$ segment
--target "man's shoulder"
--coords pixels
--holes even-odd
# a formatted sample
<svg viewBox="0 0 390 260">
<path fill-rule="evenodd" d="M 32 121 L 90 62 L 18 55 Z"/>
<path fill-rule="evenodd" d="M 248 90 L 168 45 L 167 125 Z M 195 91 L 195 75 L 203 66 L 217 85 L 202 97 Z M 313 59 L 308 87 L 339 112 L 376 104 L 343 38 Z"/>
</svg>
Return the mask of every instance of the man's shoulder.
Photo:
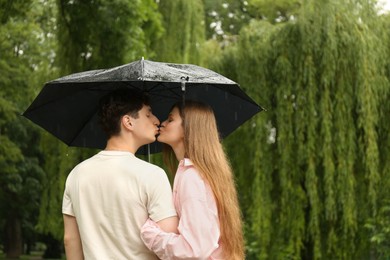
<svg viewBox="0 0 390 260">
<path fill-rule="evenodd" d="M 158 174 L 165 174 L 165 172 L 162 168 L 157 165 L 150 163 L 139 158 L 136 158 L 136 163 L 146 172 Z"/>
<path fill-rule="evenodd" d="M 79 162 L 73 169 L 73 170 L 77 170 L 78 169 L 86 166 L 92 163 L 93 163 L 93 162 L 95 159 L 97 155 L 96 153 L 95 155 L 94 155 Z"/>
<path fill-rule="evenodd" d="M 72 168 L 72 169 L 69 173 L 66 178 L 66 182 L 69 183 L 73 182 L 77 179 L 80 174 L 80 172 L 82 172 L 84 171 L 86 166 L 87 166 L 89 161 L 92 157 L 90 157 L 80 162 Z"/>
</svg>

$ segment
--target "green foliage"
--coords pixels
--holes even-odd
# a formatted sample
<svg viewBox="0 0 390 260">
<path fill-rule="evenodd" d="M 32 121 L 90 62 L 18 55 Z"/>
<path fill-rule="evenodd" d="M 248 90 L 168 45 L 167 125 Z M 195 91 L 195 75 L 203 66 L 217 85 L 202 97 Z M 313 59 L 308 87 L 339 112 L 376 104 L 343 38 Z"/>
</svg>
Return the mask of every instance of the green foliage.
<svg viewBox="0 0 390 260">
<path fill-rule="evenodd" d="M 0 175 L 0 183 L 2 188 L 0 192 L 0 212 L 1 233 L 8 234 L 3 236 L 5 243 L 12 240 L 14 244 L 8 245 L 7 250 L 21 250 L 18 244 L 22 243 L 20 234 L 24 234 L 24 240 L 33 242 L 41 198 L 43 171 L 41 167 L 42 154 L 38 147 L 40 136 L 38 128 L 20 116 L 35 95 L 42 73 L 49 67 L 50 59 L 50 36 L 41 29 L 50 23 L 45 14 L 49 15 L 48 1 L 40 1 L 38 5 L 32 1 L 1 1 L 2 8 L 0 12 L 2 23 L 0 30 L 0 54 L 2 58 L 0 62 L 0 113 L 1 117 L 0 122 L 0 162 L 1 166 Z M 13 232 L 6 232 L 7 227 L 14 228 Z M 16 255 L 22 253 L 13 251 Z"/>
<path fill-rule="evenodd" d="M 377 216 L 374 218 L 369 218 L 365 226 L 370 232 L 370 241 L 374 246 L 378 259 L 390 259 L 390 217 L 389 219 L 390 213 L 390 201 L 386 201 L 385 205 L 379 209 Z"/>
<path fill-rule="evenodd" d="M 0 76 L 0 83 L 2 87 L 0 90 L 0 131 L 2 164 L 1 171 L 1 178 L 13 178 L 13 182 L 4 181 L 9 184 L 11 192 L 17 192 L 21 189 L 19 184 L 24 181 L 24 172 L 23 168 L 28 166 L 39 171 L 36 159 L 37 154 L 31 150 L 34 148 L 27 146 L 32 143 L 30 137 L 35 136 L 34 127 L 28 134 L 19 115 L 29 100 L 31 95 L 31 91 L 30 84 L 34 84 L 34 63 L 40 59 L 34 56 L 34 53 L 40 53 L 40 47 L 38 43 L 38 39 L 41 32 L 35 21 L 35 16 L 33 12 L 27 11 L 31 1 L 25 1 L 21 4 L 21 1 L 3 1 L 2 4 L 8 12 L 2 14 L 4 23 L 0 28 L 0 51 L 2 58 L 0 65 L 0 69 L 2 72 Z M 25 8 L 21 10 L 16 10 L 24 6 Z"/>
<path fill-rule="evenodd" d="M 248 8 L 248 2 L 244 0 L 204 0 L 205 15 L 206 15 L 205 21 L 206 33 L 207 39 L 211 39 L 218 40 L 222 42 L 228 39 L 237 35 L 242 27 L 247 24 L 251 17 L 248 13 L 247 6 Z"/>
<path fill-rule="evenodd" d="M 157 6 L 155 2 L 151 0 L 145 1 L 127 1 L 123 0 L 113 1 L 98 0 L 78 1 L 58 0 L 58 38 L 60 43 L 59 48 L 59 67 L 63 69 L 63 74 L 68 74 L 74 72 L 99 68 L 107 68 L 115 66 L 141 58 L 143 56 L 153 56 L 150 46 L 152 39 L 158 38 L 161 33 L 160 15 L 157 11 Z"/>
<path fill-rule="evenodd" d="M 13 17 L 22 17 L 26 16 L 31 6 L 33 1 L 31 0 L 1 0 L 0 3 L 0 21 L 2 25 L 6 24 L 12 16 Z"/>
<path fill-rule="evenodd" d="M 270 147 L 269 144 L 274 143 L 272 133 L 274 128 L 266 119 L 264 114 L 269 112 L 261 112 L 242 126 L 224 141 L 236 176 L 238 191 L 245 224 L 245 235 L 247 243 L 247 259 L 267 259 L 268 255 L 267 248 L 271 242 L 272 213 L 275 208 L 270 193 L 273 187 L 272 178 L 276 160 L 272 160 L 264 150 Z M 266 102 L 263 83 L 265 79 L 265 73 L 268 69 L 264 55 L 272 48 L 268 43 L 269 37 L 280 28 L 265 22 L 253 21 L 240 32 L 241 46 L 232 45 L 224 49 L 220 55 L 210 57 L 210 67 L 240 83 L 246 93 L 268 109 L 270 105 Z M 268 132 L 270 136 L 256 134 L 260 131 Z M 265 164 L 261 163 L 266 160 L 270 162 Z M 215 50 L 209 53 L 219 53 Z M 254 208 L 254 201 L 257 202 Z M 240 51 L 244 49 L 248 51 Z"/>
<path fill-rule="evenodd" d="M 247 2 L 249 2 L 248 9 L 251 16 L 260 19 L 264 19 L 272 23 L 283 22 L 290 21 L 288 20 L 293 19 L 298 14 L 299 10 L 303 3 L 303 0 L 251 0 Z"/>
<path fill-rule="evenodd" d="M 3 184 L 0 186 L 9 186 L 10 190 L 15 190 L 14 185 L 16 184 L 12 183 L 9 183 L 7 179 L 10 178 L 14 178 L 13 175 L 16 175 L 17 171 L 16 165 L 22 161 L 22 154 L 20 150 L 15 144 L 5 136 L 4 135 L 0 135 L 1 148 L 0 151 L 0 166 L 2 170 L 2 178 L 5 178 L 5 180 L 1 179 L 0 182 Z"/>
<path fill-rule="evenodd" d="M 203 43 L 205 38 L 204 17 L 204 10 L 202 1 L 198 0 L 189 1 L 183 0 L 163 0 L 159 2 L 159 11 L 161 12 L 163 20 L 164 33 L 161 39 L 155 40 L 153 46 L 156 51 L 157 59 L 167 62 L 180 63 L 190 63 L 197 64 L 201 63 L 200 51 L 200 47 Z"/>
<path fill-rule="evenodd" d="M 83 159 L 77 157 L 82 153 L 76 148 L 69 148 L 54 137 L 45 132 L 42 138 L 40 149 L 46 154 L 50 154 L 50 156 L 46 156 L 44 162 L 43 167 L 45 171 L 45 177 L 43 180 L 43 185 L 45 188 L 42 193 L 42 199 L 40 207 L 39 219 L 37 229 L 44 234 L 49 234 L 59 240 L 62 240 L 63 234 L 63 225 L 61 211 L 62 213 L 62 200 L 66 177 L 74 166 Z"/>
</svg>

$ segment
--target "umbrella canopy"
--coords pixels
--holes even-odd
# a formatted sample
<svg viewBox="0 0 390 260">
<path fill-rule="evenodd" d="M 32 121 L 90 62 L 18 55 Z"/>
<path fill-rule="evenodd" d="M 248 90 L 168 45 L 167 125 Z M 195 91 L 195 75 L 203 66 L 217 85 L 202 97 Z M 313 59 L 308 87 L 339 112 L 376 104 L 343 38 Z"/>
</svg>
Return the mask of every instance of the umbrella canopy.
<svg viewBox="0 0 390 260">
<path fill-rule="evenodd" d="M 173 104 L 184 99 L 200 101 L 208 104 L 213 108 L 216 118 L 221 137 L 225 137 L 254 115 L 263 109 L 242 91 L 237 83 L 211 70 L 191 64 L 175 64 L 150 61 L 144 59 L 109 69 L 95 70 L 72 74 L 46 83 L 42 90 L 23 115 L 49 132 L 70 146 L 104 149 L 107 139 L 98 122 L 97 110 L 100 98 L 112 91 L 119 88 L 134 88 L 147 92 L 150 96 L 153 113 L 161 120 L 165 120 Z M 143 154 L 159 152 L 161 147 L 156 142 L 149 146 L 140 148 L 137 153 Z"/>
</svg>

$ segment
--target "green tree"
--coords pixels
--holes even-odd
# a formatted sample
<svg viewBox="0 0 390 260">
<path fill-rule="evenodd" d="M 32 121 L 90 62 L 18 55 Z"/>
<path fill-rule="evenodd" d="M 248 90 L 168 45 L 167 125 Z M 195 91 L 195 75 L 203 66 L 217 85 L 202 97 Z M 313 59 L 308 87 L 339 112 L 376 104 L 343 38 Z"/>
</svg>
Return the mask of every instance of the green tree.
<svg viewBox="0 0 390 260">
<path fill-rule="evenodd" d="M 201 64 L 201 50 L 200 48 L 204 41 L 205 37 L 204 10 L 202 1 L 198 0 L 191 1 L 181 0 L 163 0 L 159 2 L 159 10 L 162 16 L 163 21 L 164 33 L 160 39 L 156 39 L 153 46 L 159 60 L 166 62 Z"/>
<path fill-rule="evenodd" d="M 157 11 L 157 6 L 155 2 L 151 0 L 137 1 L 107 1 L 103 0 L 95 1 L 91 0 L 81 1 L 58 0 L 58 36 L 59 44 L 58 54 L 59 67 L 62 69 L 61 74 L 65 74 L 85 70 L 100 68 L 107 68 L 115 66 L 141 58 L 143 56 L 153 56 L 150 46 L 152 39 L 158 39 L 161 34 L 160 14 Z"/>
<path fill-rule="evenodd" d="M 0 112 L 1 116 L 0 125 L 0 140 L 1 144 L 0 155 L 0 183 L 1 187 L 0 196 L 0 220 L 4 246 L 7 257 L 17 257 L 22 253 L 23 242 L 27 244 L 33 242 L 42 188 L 41 183 L 43 176 L 43 171 L 40 166 L 43 156 L 37 147 L 40 139 L 38 128 L 20 116 L 32 97 L 41 72 L 45 67 L 48 61 L 40 56 L 45 51 L 45 47 L 42 43 L 45 36 L 41 28 L 41 17 L 44 12 L 41 6 L 32 9 L 33 1 L 1 1 L 0 52 L 2 58 L 0 62 Z"/>
<path fill-rule="evenodd" d="M 279 227 L 271 229 L 271 237 L 275 242 L 268 256 L 316 259 L 333 257 L 351 259 L 357 256 L 368 257 L 367 236 L 359 227 L 365 219 L 376 213 L 377 207 L 380 171 L 377 132 L 378 119 L 377 115 L 381 102 L 379 93 L 387 83 L 381 68 L 380 56 L 386 54 L 381 40 L 371 31 L 363 13 L 357 14 L 356 2 L 352 5 L 342 4 L 330 1 L 329 3 L 308 3 L 304 8 L 296 23 L 287 25 L 272 37 L 273 47 L 267 58 L 268 66 L 275 68 L 268 72 L 264 88 L 268 87 L 274 89 L 274 93 L 269 93 L 268 100 L 274 102 L 268 118 L 278 136 L 270 155 L 277 159 L 277 167 L 267 174 L 279 176 L 273 186 L 277 196 L 271 194 L 271 199 L 277 199 L 277 210 L 271 213 L 276 222 L 270 222 Z M 254 230 L 261 233 L 260 224 L 254 224 Z M 254 220 L 259 212 L 254 212 Z M 270 133 L 264 130 L 262 135 Z M 360 241 L 354 242 L 358 236 Z M 275 254 L 281 248 L 285 249 Z M 266 165 L 268 161 L 261 161 Z"/>
<path fill-rule="evenodd" d="M 295 18 L 299 11 L 301 6 L 304 1 L 300 0 L 250 0 L 248 6 L 248 11 L 251 16 L 260 19 L 269 21 L 271 23 L 285 22 Z"/>
<path fill-rule="evenodd" d="M 367 220 L 365 227 L 369 230 L 370 240 L 372 244 L 372 250 L 379 259 L 386 259 L 390 258 L 390 223 L 389 219 L 390 207 L 390 161 L 387 159 L 390 158 L 390 136 L 389 138 L 390 125 L 387 119 L 390 112 L 390 102 L 388 102 L 390 95 L 390 89 L 386 89 L 379 94 L 382 99 L 378 114 L 378 140 L 380 140 L 379 147 L 380 164 L 379 165 L 380 171 L 384 174 L 381 175 L 380 186 L 378 196 L 378 213 Z M 387 50 L 389 50 L 390 43 L 389 38 L 389 31 L 385 30 L 381 27 L 374 27 L 374 29 L 386 43 Z M 389 28 L 390 22 L 390 14 L 380 16 L 384 24 L 383 28 Z M 390 65 L 388 59 L 384 59 L 385 65 L 383 69 L 388 79 L 390 78 Z"/>
<path fill-rule="evenodd" d="M 248 12 L 248 1 L 242 0 L 205 0 L 204 3 L 205 12 L 206 32 L 207 39 L 212 39 L 222 41 L 222 42 L 226 40 L 230 37 L 234 37 L 238 35 L 240 30 L 251 18 Z"/>
</svg>

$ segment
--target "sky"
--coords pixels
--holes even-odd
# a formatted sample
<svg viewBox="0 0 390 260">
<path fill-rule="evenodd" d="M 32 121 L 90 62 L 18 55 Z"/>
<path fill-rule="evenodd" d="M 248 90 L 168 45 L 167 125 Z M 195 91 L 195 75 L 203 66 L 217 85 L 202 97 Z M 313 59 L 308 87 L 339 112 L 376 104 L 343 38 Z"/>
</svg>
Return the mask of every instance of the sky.
<svg viewBox="0 0 390 260">
<path fill-rule="evenodd" d="M 387 12 L 389 12 L 390 10 L 390 0 L 378 0 L 378 4 L 383 5 L 383 9 Z"/>
</svg>

